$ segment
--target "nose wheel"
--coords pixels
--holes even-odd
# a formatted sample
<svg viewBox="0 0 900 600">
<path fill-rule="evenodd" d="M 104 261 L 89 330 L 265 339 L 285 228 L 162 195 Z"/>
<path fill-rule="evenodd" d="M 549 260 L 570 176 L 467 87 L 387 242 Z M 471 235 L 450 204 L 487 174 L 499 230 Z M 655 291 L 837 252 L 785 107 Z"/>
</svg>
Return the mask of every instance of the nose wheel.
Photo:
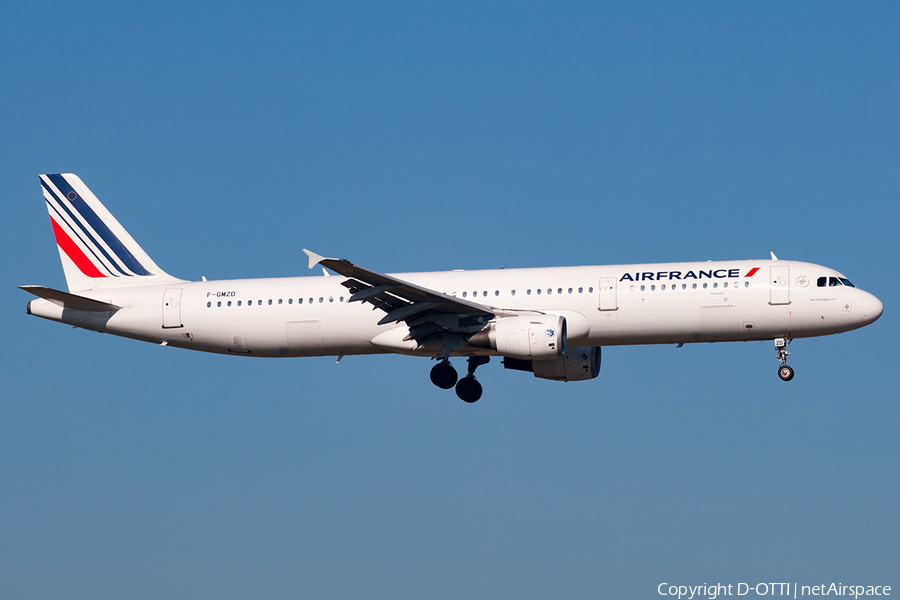
<svg viewBox="0 0 900 600">
<path fill-rule="evenodd" d="M 777 357 L 780 363 L 778 370 L 778 377 L 784 381 L 790 381 L 794 376 L 794 370 L 786 364 L 787 357 L 791 354 L 786 350 L 792 340 L 789 338 L 776 338 L 774 341 Z"/>
</svg>

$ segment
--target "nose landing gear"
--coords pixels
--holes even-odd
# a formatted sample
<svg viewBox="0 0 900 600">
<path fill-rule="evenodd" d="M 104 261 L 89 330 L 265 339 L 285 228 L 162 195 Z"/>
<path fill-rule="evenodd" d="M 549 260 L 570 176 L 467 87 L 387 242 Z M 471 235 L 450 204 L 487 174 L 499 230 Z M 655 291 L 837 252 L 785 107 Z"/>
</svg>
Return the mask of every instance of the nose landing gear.
<svg viewBox="0 0 900 600">
<path fill-rule="evenodd" d="M 778 376 L 784 381 L 789 381 L 794 377 L 794 372 L 792 368 L 786 364 L 787 357 L 791 354 L 786 350 L 792 340 L 789 338 L 776 338 L 774 341 L 777 357 L 780 363 L 780 366 L 778 370 Z"/>
</svg>

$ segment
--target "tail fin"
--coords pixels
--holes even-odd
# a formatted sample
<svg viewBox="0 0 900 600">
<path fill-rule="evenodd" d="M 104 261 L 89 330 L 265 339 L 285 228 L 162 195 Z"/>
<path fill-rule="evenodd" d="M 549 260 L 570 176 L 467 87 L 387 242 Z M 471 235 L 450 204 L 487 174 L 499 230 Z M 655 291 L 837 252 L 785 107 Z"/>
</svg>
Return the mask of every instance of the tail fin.
<svg viewBox="0 0 900 600">
<path fill-rule="evenodd" d="M 92 288 L 156 282 L 179 281 L 160 269 L 86 186 L 76 174 L 41 174 L 40 179 L 61 259 L 69 291 L 84 291 Z"/>
</svg>

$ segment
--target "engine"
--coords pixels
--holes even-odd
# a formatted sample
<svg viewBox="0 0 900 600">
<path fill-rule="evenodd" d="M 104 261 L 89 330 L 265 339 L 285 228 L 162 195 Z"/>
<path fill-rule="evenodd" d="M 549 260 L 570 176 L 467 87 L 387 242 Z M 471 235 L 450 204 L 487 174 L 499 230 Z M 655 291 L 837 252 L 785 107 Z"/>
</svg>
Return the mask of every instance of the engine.
<svg viewBox="0 0 900 600">
<path fill-rule="evenodd" d="M 547 360 L 524 360 L 513 358 L 505 358 L 503 362 L 505 368 L 533 372 L 535 377 L 559 381 L 568 381 L 589 380 L 597 377 L 599 372 L 601 360 L 601 347 L 578 347 L 568 349 L 558 358 Z"/>
<path fill-rule="evenodd" d="M 525 316 L 502 318 L 492 322 L 486 327 L 471 337 L 468 341 L 469 346 L 494 350 L 505 357 L 523 360 L 543 360 L 561 357 L 565 351 L 567 338 L 566 319 L 558 315 L 531 315 Z"/>
</svg>

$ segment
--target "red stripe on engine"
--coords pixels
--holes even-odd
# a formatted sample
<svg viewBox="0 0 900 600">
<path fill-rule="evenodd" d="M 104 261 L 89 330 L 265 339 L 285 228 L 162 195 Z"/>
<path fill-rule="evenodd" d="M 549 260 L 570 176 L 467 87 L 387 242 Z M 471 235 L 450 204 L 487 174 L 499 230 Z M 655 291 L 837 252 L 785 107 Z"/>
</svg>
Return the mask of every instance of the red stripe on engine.
<svg viewBox="0 0 900 600">
<path fill-rule="evenodd" d="M 746 277 L 750 277 L 754 275 L 759 269 L 759 267 L 754 267 L 744 276 Z"/>
<path fill-rule="evenodd" d="M 107 277 L 98 270 L 90 260 L 57 223 L 51 216 L 51 221 L 55 237 L 58 245 L 75 264 L 85 276 L 95 278 Z"/>
</svg>

